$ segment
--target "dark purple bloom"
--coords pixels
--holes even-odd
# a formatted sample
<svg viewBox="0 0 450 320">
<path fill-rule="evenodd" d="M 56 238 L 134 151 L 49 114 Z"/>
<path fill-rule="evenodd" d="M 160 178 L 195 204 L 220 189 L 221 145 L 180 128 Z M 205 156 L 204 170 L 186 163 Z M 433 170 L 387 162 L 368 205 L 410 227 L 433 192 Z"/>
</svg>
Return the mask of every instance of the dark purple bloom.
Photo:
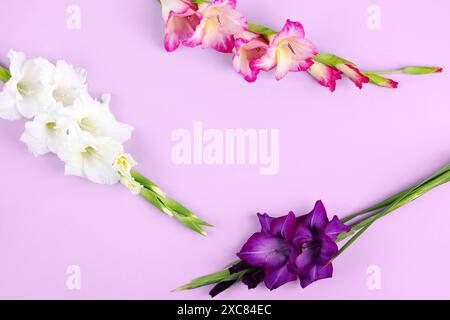
<svg viewBox="0 0 450 320">
<path fill-rule="evenodd" d="M 322 279 L 332 277 L 333 267 L 330 261 L 338 253 L 338 247 L 335 241 L 338 234 L 349 231 L 349 227 L 341 223 L 336 216 L 329 222 L 326 211 L 322 202 L 318 201 L 312 211 L 308 214 L 298 218 L 297 225 L 293 241 L 294 245 L 298 248 L 299 254 L 295 262 L 296 271 L 299 277 L 301 285 L 304 288 L 313 282 Z"/>
<path fill-rule="evenodd" d="M 248 281 L 254 277 L 259 280 L 263 277 L 266 287 L 272 290 L 288 282 L 300 279 L 301 286 L 305 287 L 317 280 L 331 277 L 333 272 L 331 260 L 339 250 L 335 242 L 337 237 L 340 233 L 349 231 L 349 227 L 341 223 L 336 216 L 329 222 L 326 211 L 321 201 L 318 201 L 313 209 L 309 214 L 296 218 L 293 212 L 283 217 L 273 218 L 265 214 L 258 214 L 261 227 L 261 231 L 254 234 L 249 238 L 237 256 L 249 265 L 257 268 L 258 274 L 254 273 L 244 280 Z"/>
<path fill-rule="evenodd" d="M 271 291 L 286 283 L 297 279 L 297 275 L 295 271 L 292 267 L 298 254 L 298 253 L 292 242 L 296 226 L 296 217 L 292 211 L 288 215 L 278 218 L 272 218 L 265 214 L 263 215 L 258 214 L 262 228 L 261 232 L 253 234 L 244 245 L 241 250 L 237 255 L 241 259 L 253 266 L 263 268 L 264 272 L 264 282 Z"/>
</svg>

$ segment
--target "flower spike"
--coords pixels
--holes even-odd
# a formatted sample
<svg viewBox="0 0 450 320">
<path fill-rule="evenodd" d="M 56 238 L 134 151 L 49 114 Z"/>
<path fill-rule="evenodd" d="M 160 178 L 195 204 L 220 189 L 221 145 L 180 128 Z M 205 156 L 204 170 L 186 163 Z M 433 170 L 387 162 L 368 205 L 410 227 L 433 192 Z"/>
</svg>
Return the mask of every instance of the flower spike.
<svg viewBox="0 0 450 320">
<path fill-rule="evenodd" d="M 251 235 L 237 255 L 241 259 L 230 264 L 225 270 L 196 279 L 177 289 L 177 291 L 192 289 L 212 284 L 216 284 L 209 294 L 214 297 L 241 280 L 251 290 L 263 282 L 269 290 L 276 289 L 286 283 L 299 279 L 302 288 L 306 288 L 314 282 L 323 279 L 330 278 L 333 274 L 333 261 L 346 250 L 367 230 L 378 220 L 399 208 L 439 186 L 450 182 L 450 164 L 421 182 L 382 201 L 368 208 L 342 219 L 335 216 L 329 221 L 324 205 L 321 201 L 317 201 L 312 211 L 308 214 L 296 217 L 292 212 L 285 216 L 275 218 L 265 214 L 257 214 L 262 230 Z M 348 238 L 347 242 L 338 250 L 338 243 Z M 347 223 L 358 219 L 363 215 L 369 215 L 352 224 Z"/>
<path fill-rule="evenodd" d="M 109 108 L 110 95 L 103 95 L 101 101 L 89 96 L 86 81 L 86 70 L 77 69 L 63 60 L 53 64 L 43 58 L 27 59 L 23 53 L 10 50 L 9 54 L 10 62 L 9 70 L 0 66 L 0 80 L 5 83 L 0 93 L 0 118 L 11 120 L 29 118 L 20 140 L 26 144 L 29 151 L 36 156 L 52 153 L 65 163 L 65 174 L 78 176 L 99 184 L 111 185 L 119 182 L 134 195 L 140 195 L 167 215 L 174 217 L 187 227 L 203 235 L 207 235 L 203 228 L 213 226 L 202 220 L 175 200 L 166 196 L 157 186 L 132 169 L 137 163 L 130 154 L 125 153 L 123 143 L 130 139 L 133 129 L 130 125 L 117 121 Z M 185 4 L 187 0 L 162 0 L 166 5 Z M 170 10 L 167 14 L 168 22 L 174 11 Z"/>
<path fill-rule="evenodd" d="M 398 82 L 380 75 L 399 73 L 414 75 L 420 75 L 443 72 L 441 67 L 408 67 L 396 70 L 378 71 L 360 71 L 354 63 L 335 55 L 324 53 L 319 53 L 311 41 L 306 39 L 303 27 L 300 23 L 288 19 L 282 29 L 278 31 L 250 22 L 246 21 L 245 17 L 236 10 L 236 0 L 160 0 L 166 29 L 164 40 L 164 45 L 167 51 L 172 52 L 182 43 L 186 46 L 191 47 L 200 46 L 205 49 L 209 47 L 220 52 L 233 54 L 233 67 L 247 82 L 255 82 L 260 70 L 269 71 L 275 69 L 275 79 L 282 80 L 289 72 L 306 71 L 321 85 L 333 92 L 336 87 L 336 82 L 343 75 L 348 78 L 360 89 L 367 83 L 388 88 L 397 88 Z"/>
</svg>

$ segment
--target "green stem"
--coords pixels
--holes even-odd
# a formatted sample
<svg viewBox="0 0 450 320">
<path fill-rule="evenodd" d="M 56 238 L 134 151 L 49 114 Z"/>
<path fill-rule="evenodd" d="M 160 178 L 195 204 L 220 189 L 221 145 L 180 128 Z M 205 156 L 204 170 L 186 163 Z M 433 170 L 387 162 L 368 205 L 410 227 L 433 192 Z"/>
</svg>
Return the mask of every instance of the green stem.
<svg viewBox="0 0 450 320">
<path fill-rule="evenodd" d="M 420 197 L 429 191 L 443 184 L 450 182 L 450 164 L 444 168 L 438 171 L 427 179 L 417 185 L 399 193 L 365 210 L 359 212 L 348 217 L 342 220 L 348 221 L 360 215 L 375 211 L 372 215 L 352 225 L 349 232 L 340 234 L 337 240 L 339 241 L 343 240 L 361 229 L 367 227 L 377 220 L 412 201 Z"/>
<path fill-rule="evenodd" d="M 178 291 L 189 290 L 221 282 L 223 281 L 240 280 L 245 274 L 254 270 L 254 268 L 248 268 L 235 273 L 230 274 L 229 270 L 224 270 L 204 276 L 197 278 L 193 280 L 189 283 L 173 290 L 174 291 Z"/>
<path fill-rule="evenodd" d="M 390 205 L 391 205 L 399 199 L 404 197 L 410 193 L 414 190 L 430 182 L 436 178 L 449 171 L 450 171 L 450 164 L 442 169 L 436 172 L 426 179 L 415 185 L 403 191 L 399 192 L 388 198 L 368 208 L 353 214 L 341 219 L 342 222 L 347 222 L 357 217 L 377 210 L 382 209 Z"/>
<path fill-rule="evenodd" d="M 379 212 L 357 223 L 352 226 L 352 230 L 358 230 L 375 221 L 383 217 L 406 204 L 415 200 L 431 190 L 437 187 L 446 183 L 450 182 L 450 171 L 449 171 L 419 187 L 416 189 L 409 192 L 401 197 L 390 206 L 386 209 Z"/>
<path fill-rule="evenodd" d="M 137 171 L 131 169 L 131 174 L 134 179 L 143 186 L 140 195 L 146 200 L 164 213 L 172 217 L 174 217 L 181 223 L 190 229 L 202 235 L 208 235 L 201 226 L 212 227 L 212 225 L 199 218 L 192 212 L 175 200 L 167 196 L 159 187 Z"/>
<path fill-rule="evenodd" d="M 365 72 L 373 74 L 387 74 L 385 75 L 394 74 L 399 74 L 403 73 L 403 69 L 397 69 L 395 70 L 391 70 L 375 71 L 363 71 L 361 72 Z"/>
</svg>

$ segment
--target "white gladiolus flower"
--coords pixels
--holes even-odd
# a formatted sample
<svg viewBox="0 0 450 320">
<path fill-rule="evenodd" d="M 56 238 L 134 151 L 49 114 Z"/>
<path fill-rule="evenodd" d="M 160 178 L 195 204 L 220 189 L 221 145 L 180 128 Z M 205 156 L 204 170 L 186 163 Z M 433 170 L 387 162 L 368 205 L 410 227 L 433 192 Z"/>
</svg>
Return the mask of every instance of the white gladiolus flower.
<svg viewBox="0 0 450 320">
<path fill-rule="evenodd" d="M 25 54 L 11 50 L 7 53 L 10 60 L 10 71 L 11 77 L 5 85 L 0 95 L 0 118 L 11 120 L 16 120 L 23 117 L 28 118 L 32 118 L 40 111 L 46 107 L 51 101 L 51 90 L 49 83 L 54 67 L 51 63 L 44 59 L 40 58 L 26 60 Z"/>
<path fill-rule="evenodd" d="M 87 92 L 86 78 L 87 72 L 83 69 L 76 70 L 74 67 L 63 60 L 59 60 L 61 61 L 57 61 L 54 71 L 51 83 L 52 89 L 52 96 L 56 102 L 60 102 L 66 107 L 72 105 L 77 98 L 83 95 L 88 95 Z"/>
<path fill-rule="evenodd" d="M 59 158 L 65 162 L 65 175 L 74 175 L 86 178 L 93 182 L 101 184 L 116 184 L 119 180 L 119 175 L 112 165 L 117 155 L 123 152 L 123 146 L 113 139 L 105 137 L 96 138 L 89 133 L 81 131 L 75 132 L 71 131 L 66 143 L 61 149 L 59 153 Z"/>
<path fill-rule="evenodd" d="M 110 137 L 120 143 L 122 143 L 129 139 L 133 130 L 132 126 L 117 121 L 114 116 L 110 111 L 109 104 L 110 95 L 103 95 L 101 102 L 94 99 L 86 95 L 82 95 L 76 99 L 71 107 L 66 108 L 72 118 L 82 130 L 87 132 L 96 137 Z"/>
<path fill-rule="evenodd" d="M 30 152 L 31 152 L 36 156 L 52 152 L 57 154 L 60 148 L 65 142 L 68 137 L 67 132 L 67 125 L 69 122 L 65 113 L 60 104 L 53 106 L 46 111 L 37 114 L 33 121 L 30 121 L 25 124 L 25 130 L 20 139 L 23 142 L 27 145 Z"/>
</svg>

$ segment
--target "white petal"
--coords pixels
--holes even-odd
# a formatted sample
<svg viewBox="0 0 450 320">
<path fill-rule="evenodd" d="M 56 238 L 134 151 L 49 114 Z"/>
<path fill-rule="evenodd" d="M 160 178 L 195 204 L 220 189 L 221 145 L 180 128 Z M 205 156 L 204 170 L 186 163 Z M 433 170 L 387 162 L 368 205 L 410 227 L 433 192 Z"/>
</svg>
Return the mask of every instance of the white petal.
<svg viewBox="0 0 450 320">
<path fill-rule="evenodd" d="M 84 171 L 87 178 L 92 181 L 96 183 L 103 184 L 116 184 L 119 180 L 119 176 L 113 166 L 114 160 L 117 154 L 123 152 L 122 146 L 116 142 L 108 139 L 100 142 L 94 148 L 95 150 L 90 154 L 84 156 Z"/>
<path fill-rule="evenodd" d="M 4 88 L 4 89 L 0 94 L 0 118 L 7 120 L 17 120 L 22 118 L 22 116 L 18 110 L 16 105 L 16 101 L 15 94 L 6 88 L 6 84 Z"/>
<path fill-rule="evenodd" d="M 47 145 L 47 135 L 45 127 L 40 123 L 32 121 L 34 122 L 27 122 L 25 125 L 25 130 L 20 138 L 20 140 L 26 144 L 28 148 L 28 150 L 36 156 L 46 154 L 50 151 Z"/>
<path fill-rule="evenodd" d="M 86 77 L 87 72 L 83 69 L 76 70 L 74 67 L 63 60 L 59 60 L 56 64 L 55 70 L 53 78 L 53 85 L 54 87 L 52 93 L 53 98 L 57 101 L 63 103 L 64 106 L 68 106 L 72 105 L 75 100 L 82 95 L 87 94 Z"/>
<path fill-rule="evenodd" d="M 10 66 L 9 70 L 13 78 L 14 77 L 20 75 L 20 74 L 22 67 L 26 60 L 25 54 L 21 52 L 18 52 L 11 49 L 8 53 L 8 57 L 10 61 Z"/>
</svg>

